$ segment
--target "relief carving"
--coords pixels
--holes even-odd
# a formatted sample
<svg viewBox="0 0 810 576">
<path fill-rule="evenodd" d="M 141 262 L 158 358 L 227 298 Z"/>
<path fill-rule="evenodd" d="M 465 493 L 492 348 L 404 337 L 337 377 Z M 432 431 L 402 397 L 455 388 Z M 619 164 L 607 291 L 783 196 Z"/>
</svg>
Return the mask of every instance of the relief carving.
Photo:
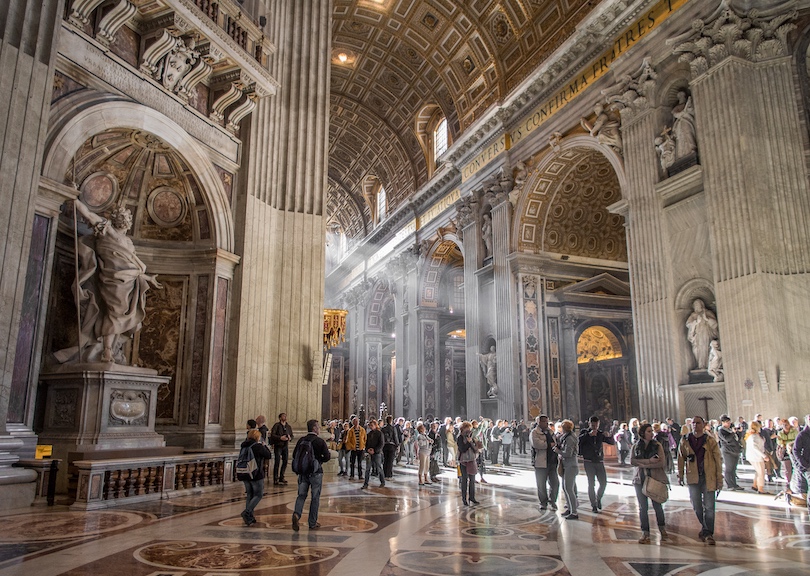
<svg viewBox="0 0 810 576">
<path fill-rule="evenodd" d="M 110 395 L 109 420 L 110 425 L 123 425 L 143 426 L 148 424 L 149 395 L 146 391 L 128 390 L 113 390 Z"/>
</svg>

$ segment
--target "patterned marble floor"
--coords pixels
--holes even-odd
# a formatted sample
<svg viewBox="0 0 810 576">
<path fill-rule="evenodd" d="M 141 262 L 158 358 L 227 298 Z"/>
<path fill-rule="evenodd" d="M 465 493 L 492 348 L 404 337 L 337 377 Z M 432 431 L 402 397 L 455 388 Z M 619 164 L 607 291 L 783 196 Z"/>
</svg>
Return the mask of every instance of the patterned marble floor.
<svg viewBox="0 0 810 576">
<path fill-rule="evenodd" d="M 270 486 L 256 513 L 258 522 L 248 529 L 242 524 L 243 494 L 241 484 L 220 492 L 91 512 L 71 512 L 66 506 L 38 507 L 8 512 L 0 516 L 0 576 L 101 575 L 144 576 L 212 576 L 313 575 L 346 576 L 465 575 L 518 576 L 543 574 L 641 576 L 711 576 L 778 574 L 790 576 L 810 573 L 810 517 L 805 509 L 789 508 L 785 502 L 752 493 L 722 493 L 717 513 L 716 547 L 709 547 L 698 541 L 696 523 L 685 489 L 676 486 L 665 508 L 671 542 L 659 545 L 655 531 L 652 545 L 640 545 L 637 511 L 628 468 L 609 467 L 609 484 L 601 514 L 591 514 L 584 475 L 579 476 L 580 521 L 566 521 L 551 511 L 540 511 L 534 493 L 532 473 L 525 457 L 513 457 L 512 467 L 499 467 L 486 476 L 491 483 L 479 486 L 479 507 L 462 507 L 455 473 L 445 471 L 439 484 L 418 488 L 414 468 L 396 467 L 396 478 L 385 487 L 361 491 L 361 483 L 327 475 L 321 502 L 320 531 L 291 531 L 290 515 L 295 497 L 295 484 L 282 488 Z"/>
</svg>

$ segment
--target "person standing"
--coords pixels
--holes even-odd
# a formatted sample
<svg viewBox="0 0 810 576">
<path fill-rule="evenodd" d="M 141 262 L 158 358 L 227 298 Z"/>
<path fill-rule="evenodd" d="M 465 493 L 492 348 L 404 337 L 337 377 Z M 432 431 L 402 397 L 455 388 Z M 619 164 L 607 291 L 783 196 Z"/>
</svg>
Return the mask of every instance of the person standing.
<svg viewBox="0 0 810 576">
<path fill-rule="evenodd" d="M 665 450 L 662 444 L 654 438 L 654 431 L 650 424 L 642 424 L 639 429 L 640 440 L 632 447 L 631 464 L 636 467 L 633 480 L 639 507 L 639 515 L 642 532 L 642 537 L 637 541 L 641 544 L 650 544 L 649 503 L 651 499 L 661 537 L 661 542 L 667 541 L 668 537 L 665 526 L 665 519 L 662 504 L 646 496 L 643 492 L 643 488 L 646 477 L 649 476 L 665 484 L 670 484 L 664 469 L 666 465 Z"/>
<path fill-rule="evenodd" d="M 501 428 L 502 421 L 497 419 L 490 431 L 489 452 L 491 460 L 490 462 L 494 466 L 498 464 L 498 455 L 501 445 L 501 441 L 503 432 L 503 428 Z"/>
<path fill-rule="evenodd" d="M 383 456 L 384 440 L 382 432 L 379 428 L 377 420 L 371 419 L 369 422 L 369 431 L 366 438 L 366 453 L 368 457 L 363 485 L 361 489 L 368 489 L 368 483 L 372 470 L 379 475 L 380 483 L 381 487 L 385 486 L 385 481 L 383 465 Z"/>
<path fill-rule="evenodd" d="M 472 437 L 472 427 L 470 422 L 464 421 L 461 425 L 457 441 L 459 453 L 458 458 L 458 462 L 461 472 L 461 491 L 463 505 L 480 504 L 475 498 L 475 479 L 477 472 L 477 458 L 479 449 Z"/>
<path fill-rule="evenodd" d="M 425 432 L 425 428 L 423 423 L 419 423 L 416 428 L 417 434 L 415 443 L 416 447 L 418 464 L 418 481 L 420 486 L 433 483 L 429 479 L 429 466 L 432 446 L 433 442 Z"/>
<path fill-rule="evenodd" d="M 810 487 L 810 413 L 805 416 L 805 425 L 796 436 L 793 445 L 793 455 L 794 475 L 791 489 L 795 493 L 807 492 Z M 808 509 L 810 509 L 810 499 L 808 499 Z"/>
<path fill-rule="evenodd" d="M 302 449 L 304 443 L 310 443 L 314 462 L 314 470 L 309 473 L 298 474 L 298 493 L 292 518 L 292 527 L 294 531 L 299 531 L 299 521 L 303 513 L 303 507 L 309 491 L 311 491 L 311 498 L 308 517 L 308 525 L 311 530 L 320 528 L 318 521 L 319 503 L 323 479 L 323 471 L 322 464 L 328 461 L 331 456 L 325 441 L 319 437 L 320 425 L 316 419 L 307 420 L 307 435 L 299 440 L 293 452 L 293 459 L 295 459 L 297 452 Z"/>
<path fill-rule="evenodd" d="M 562 516 L 569 520 L 576 520 L 579 518 L 577 513 L 578 505 L 576 491 L 576 477 L 578 473 L 578 464 L 577 460 L 578 444 L 577 438 L 574 434 L 574 423 L 570 420 L 564 420 L 562 423 L 562 434 L 555 448 L 563 467 L 563 487 L 566 499 L 567 507 Z"/>
<path fill-rule="evenodd" d="M 263 415 L 258 415 L 255 420 L 255 427 L 259 430 L 261 434 L 261 438 L 260 443 L 267 445 L 268 443 L 268 436 L 269 430 L 266 424 L 266 417 Z"/>
<path fill-rule="evenodd" d="M 785 471 L 785 478 L 789 488 L 792 480 L 792 468 L 791 456 L 794 442 L 798 432 L 796 427 L 797 421 L 792 419 L 784 419 L 782 428 L 777 435 L 777 446 L 776 455 L 783 463 Z"/>
<path fill-rule="evenodd" d="M 632 447 L 632 436 L 627 424 L 628 423 L 621 423 L 619 429 L 614 438 L 618 449 L 619 459 L 619 465 L 622 467 L 626 466 L 626 459 Z"/>
<path fill-rule="evenodd" d="M 557 456 L 554 450 L 556 443 L 549 427 L 548 415 L 539 415 L 536 420 L 537 425 L 532 431 L 530 437 L 534 458 L 533 463 L 540 509 L 545 510 L 550 506 L 552 510 L 557 510 L 556 502 L 559 490 L 559 478 L 557 472 Z"/>
<path fill-rule="evenodd" d="M 365 450 L 367 436 L 366 431 L 359 423 L 359 419 L 356 417 L 352 419 L 352 426 L 346 434 L 346 448 L 350 455 L 350 478 L 354 477 L 355 465 L 357 465 L 358 479 L 363 479 L 362 466 Z"/>
<path fill-rule="evenodd" d="M 278 422 L 273 425 L 270 434 L 270 439 L 271 443 L 274 447 L 275 460 L 273 470 L 274 484 L 279 484 L 286 485 L 287 481 L 283 478 L 287 467 L 289 454 L 288 450 L 289 442 L 293 437 L 292 428 L 288 422 L 286 413 L 280 413 Z"/>
<path fill-rule="evenodd" d="M 442 458 L 442 462 L 444 466 L 449 466 L 449 457 L 447 439 L 446 435 L 448 428 L 452 428 L 452 419 L 447 416 L 439 427 L 437 432 L 441 446 Z"/>
<path fill-rule="evenodd" d="M 764 486 L 765 482 L 766 464 L 769 461 L 770 457 L 765 448 L 766 442 L 761 433 L 762 429 L 758 421 L 753 421 L 745 435 L 746 449 L 746 458 L 753 467 L 755 472 L 755 476 L 752 489 L 761 494 L 766 494 Z"/>
<path fill-rule="evenodd" d="M 603 443 L 616 444 L 614 439 L 599 429 L 600 419 L 595 415 L 589 419 L 589 428 L 581 431 L 578 442 L 580 454 L 583 458 L 585 471 L 588 482 L 588 493 L 593 512 L 597 513 L 602 507 L 601 501 L 606 489 L 607 481 L 604 463 L 604 454 Z M 598 477 L 599 487 L 597 492 L 595 485 Z"/>
<path fill-rule="evenodd" d="M 730 417 L 724 414 L 720 418 L 720 427 L 718 430 L 718 436 L 724 467 L 724 477 L 727 488 L 734 491 L 741 491 L 744 489 L 738 485 L 736 472 L 742 450 L 742 447 L 739 434 L 732 427 L 732 421 Z"/>
<path fill-rule="evenodd" d="M 393 467 L 398 445 L 398 435 L 396 429 L 393 424 L 393 416 L 387 415 L 385 419 L 385 424 L 381 429 L 384 440 L 383 453 L 383 465 L 384 477 L 387 481 L 393 479 Z"/>
<path fill-rule="evenodd" d="M 343 422 L 341 429 L 340 435 L 337 441 L 338 447 L 338 457 L 339 471 L 338 476 L 346 476 L 348 469 L 348 450 L 346 446 L 347 435 L 349 434 L 350 428 L 349 422 Z"/>
<path fill-rule="evenodd" d="M 512 427 L 506 427 L 501 436 L 501 445 L 503 452 L 503 466 L 510 466 L 510 460 L 511 450 L 514 438 L 514 435 Z"/>
<path fill-rule="evenodd" d="M 680 443 L 678 453 L 678 478 L 681 485 L 687 484 L 693 509 L 702 527 L 698 537 L 709 545 L 715 545 L 714 534 L 716 492 L 722 488 L 722 457 L 717 442 L 705 433 L 705 420 L 700 416 L 695 416 L 692 421 L 693 431 L 683 436 Z"/>
<path fill-rule="evenodd" d="M 518 449 L 521 455 L 527 455 L 527 445 L 528 441 L 529 431 L 528 427 L 522 418 L 517 425 L 516 430 L 516 436 L 518 440 Z"/>
<path fill-rule="evenodd" d="M 254 511 L 263 496 L 265 462 L 271 457 L 271 453 L 267 447 L 260 442 L 261 434 L 257 429 L 248 431 L 246 440 L 241 444 L 240 448 L 250 447 L 253 453 L 257 468 L 252 479 L 243 479 L 246 493 L 246 503 L 245 510 L 240 514 L 246 526 L 249 526 L 256 522 L 254 515 Z"/>
</svg>

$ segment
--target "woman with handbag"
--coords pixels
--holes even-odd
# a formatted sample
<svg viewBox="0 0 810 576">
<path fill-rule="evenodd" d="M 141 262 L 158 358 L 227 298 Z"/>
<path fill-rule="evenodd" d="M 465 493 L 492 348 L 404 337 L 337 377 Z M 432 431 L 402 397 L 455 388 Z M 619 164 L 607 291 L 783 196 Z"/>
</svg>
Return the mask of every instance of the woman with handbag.
<svg viewBox="0 0 810 576">
<path fill-rule="evenodd" d="M 562 423 L 562 435 L 554 449 L 557 453 L 559 457 L 562 470 L 562 481 L 567 507 L 562 516 L 569 520 L 576 520 L 579 518 L 577 512 L 576 476 L 578 473 L 578 464 L 577 460 L 578 450 L 578 440 L 577 436 L 573 434 L 574 424 L 572 420 L 564 420 Z"/>
<path fill-rule="evenodd" d="M 479 450 L 477 443 L 472 437 L 472 426 L 470 422 L 465 421 L 461 424 L 459 436 L 457 440 L 458 452 L 458 464 L 461 474 L 461 490 L 462 500 L 464 505 L 476 504 L 480 503 L 475 499 L 475 478 L 478 470 L 476 462 Z"/>
<path fill-rule="evenodd" d="M 650 544 L 649 502 L 651 499 L 661 537 L 661 542 L 667 541 L 668 537 L 665 527 L 665 519 L 662 504 L 666 499 L 669 481 L 665 472 L 666 460 L 663 445 L 654 439 L 654 430 L 650 424 L 642 424 L 639 428 L 639 441 L 632 447 L 631 464 L 636 467 L 633 480 L 638 502 L 642 536 L 638 541 L 641 544 Z"/>
</svg>

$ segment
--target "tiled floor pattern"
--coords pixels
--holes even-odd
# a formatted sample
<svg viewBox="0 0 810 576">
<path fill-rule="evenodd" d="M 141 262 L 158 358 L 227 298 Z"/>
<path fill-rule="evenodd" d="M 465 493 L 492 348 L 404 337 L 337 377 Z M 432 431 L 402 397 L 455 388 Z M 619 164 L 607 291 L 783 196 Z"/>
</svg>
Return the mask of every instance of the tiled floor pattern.
<svg viewBox="0 0 810 576">
<path fill-rule="evenodd" d="M 257 523 L 247 529 L 239 516 L 243 504 L 241 484 L 223 491 L 91 512 L 73 512 L 66 505 L 18 510 L 0 516 L 0 576 L 100 576 L 287 576 L 300 575 L 359 576 L 452 575 L 522 576 L 548 574 L 580 576 L 630 576 L 810 575 L 810 516 L 805 509 L 789 507 L 784 501 L 749 493 L 721 493 L 717 517 L 717 547 L 708 547 L 697 539 L 698 530 L 685 488 L 674 487 L 665 511 L 671 541 L 660 545 L 655 529 L 651 546 L 639 545 L 638 514 L 628 468 L 609 467 L 609 484 L 601 514 L 591 514 L 584 475 L 578 477 L 580 521 L 565 521 L 556 512 L 539 510 L 526 457 L 513 457 L 513 466 L 489 469 L 487 485 L 479 485 L 480 506 L 463 507 L 454 473 L 445 470 L 438 485 L 417 487 L 414 468 L 397 467 L 395 480 L 384 487 L 361 491 L 359 482 L 327 475 L 321 502 L 320 530 L 292 532 L 289 521 L 296 491 L 294 483 L 284 487 L 267 486 L 267 492 L 257 511 Z"/>
</svg>

